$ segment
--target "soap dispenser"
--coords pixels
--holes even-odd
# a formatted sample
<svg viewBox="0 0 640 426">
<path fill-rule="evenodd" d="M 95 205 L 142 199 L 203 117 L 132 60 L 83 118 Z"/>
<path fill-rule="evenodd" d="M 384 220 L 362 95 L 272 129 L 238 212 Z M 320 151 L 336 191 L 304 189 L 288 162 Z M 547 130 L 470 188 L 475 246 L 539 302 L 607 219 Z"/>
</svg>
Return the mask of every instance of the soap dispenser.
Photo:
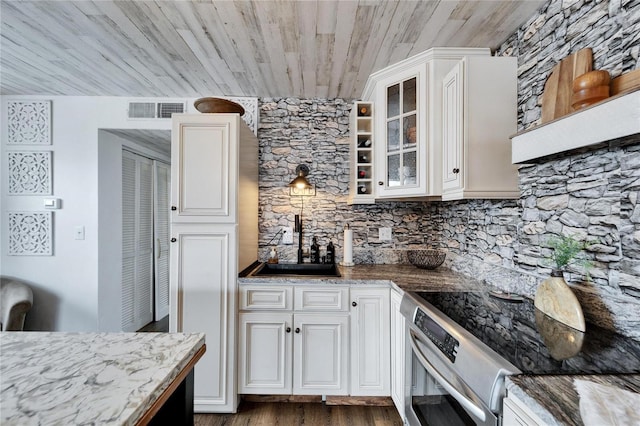
<svg viewBox="0 0 640 426">
<path fill-rule="evenodd" d="M 310 259 L 311 263 L 320 263 L 320 250 L 319 246 L 317 242 L 317 238 L 313 236 L 310 252 Z"/>
<path fill-rule="evenodd" d="M 276 264 L 279 262 L 277 252 L 275 247 L 272 247 L 269 255 L 268 262 L 270 264 Z"/>
<path fill-rule="evenodd" d="M 330 241 L 327 246 L 326 251 L 326 263 L 329 264 L 334 264 L 335 262 L 335 248 L 332 242 Z"/>
</svg>

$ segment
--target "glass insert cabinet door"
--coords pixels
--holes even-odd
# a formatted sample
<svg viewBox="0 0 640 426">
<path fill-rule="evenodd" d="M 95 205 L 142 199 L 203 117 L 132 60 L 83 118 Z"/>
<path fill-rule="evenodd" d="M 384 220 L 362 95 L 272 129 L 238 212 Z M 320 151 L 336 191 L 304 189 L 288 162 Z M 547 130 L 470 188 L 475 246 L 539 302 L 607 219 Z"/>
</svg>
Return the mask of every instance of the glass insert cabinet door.
<svg viewBox="0 0 640 426">
<path fill-rule="evenodd" d="M 385 152 L 386 162 L 386 187 L 404 187 L 417 185 L 417 116 L 418 112 L 417 91 L 417 75 L 390 85 L 386 87 L 386 148 Z"/>
</svg>

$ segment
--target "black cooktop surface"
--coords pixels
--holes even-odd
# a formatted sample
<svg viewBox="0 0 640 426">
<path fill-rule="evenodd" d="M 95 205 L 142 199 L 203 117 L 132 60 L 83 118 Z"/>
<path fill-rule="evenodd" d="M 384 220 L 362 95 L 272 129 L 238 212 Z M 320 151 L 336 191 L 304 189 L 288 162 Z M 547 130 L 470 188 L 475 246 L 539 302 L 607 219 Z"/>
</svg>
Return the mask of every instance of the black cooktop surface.
<svg viewBox="0 0 640 426">
<path fill-rule="evenodd" d="M 640 373 L 640 342 L 587 322 L 585 333 L 565 325 L 545 315 L 534 307 L 533 301 L 526 298 L 516 301 L 493 296 L 488 292 L 421 292 L 416 294 L 428 302 L 468 331 L 521 370 L 524 374 L 613 374 Z"/>
</svg>

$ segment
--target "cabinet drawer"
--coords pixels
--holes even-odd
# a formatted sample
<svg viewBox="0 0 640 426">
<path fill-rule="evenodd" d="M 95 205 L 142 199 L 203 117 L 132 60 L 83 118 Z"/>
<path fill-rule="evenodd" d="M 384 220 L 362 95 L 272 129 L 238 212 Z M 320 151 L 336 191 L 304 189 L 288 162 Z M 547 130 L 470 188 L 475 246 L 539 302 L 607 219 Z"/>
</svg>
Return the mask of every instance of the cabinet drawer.
<svg viewBox="0 0 640 426">
<path fill-rule="evenodd" d="M 253 286 L 242 286 L 240 289 L 240 310 L 292 310 L 292 287 L 275 287 Z"/>
<path fill-rule="evenodd" d="M 348 303 L 349 293 L 348 288 L 327 288 L 297 287 L 295 290 L 295 310 L 310 311 L 348 311 L 349 307 Z"/>
</svg>

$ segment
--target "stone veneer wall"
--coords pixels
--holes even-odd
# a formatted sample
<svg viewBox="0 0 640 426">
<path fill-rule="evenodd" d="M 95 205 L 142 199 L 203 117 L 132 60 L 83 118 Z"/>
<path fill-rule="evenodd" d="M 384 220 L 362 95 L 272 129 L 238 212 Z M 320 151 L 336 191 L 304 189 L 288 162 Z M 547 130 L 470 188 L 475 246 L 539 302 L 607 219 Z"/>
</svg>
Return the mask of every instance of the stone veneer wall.
<svg viewBox="0 0 640 426">
<path fill-rule="evenodd" d="M 337 258 L 342 259 L 342 228 L 347 221 L 354 230 L 354 258 L 357 263 L 406 263 L 405 249 L 413 246 L 434 245 L 448 249 L 447 265 L 497 287 L 534 296 L 537 284 L 550 273 L 545 259 L 549 253 L 547 242 L 549 235 L 571 233 L 585 239 L 590 245 L 586 254 L 594 263 L 591 282 L 585 279 L 585 271 L 577 268 L 567 274 L 589 320 L 638 339 L 640 335 L 640 207 L 640 135 L 604 144 L 597 149 L 556 156 L 543 163 L 520 168 L 521 199 L 517 200 L 470 200 L 451 202 L 382 202 L 375 205 L 348 206 L 349 134 L 350 103 L 341 99 L 261 99 L 258 136 L 260 140 L 260 224 L 261 260 L 267 259 L 268 242 L 282 226 L 293 226 L 294 214 L 300 211 L 300 198 L 288 196 L 287 183 L 293 178 L 296 165 L 303 162 L 311 167 L 310 179 L 317 188 L 317 196 L 304 198 L 305 248 L 309 246 L 311 236 L 316 235 L 322 247 L 331 239 L 338 248 Z M 537 124 L 540 116 L 540 98 L 546 77 L 557 61 L 583 47 L 594 47 L 594 68 L 610 70 L 612 76 L 639 67 L 640 31 L 640 1 L 584 1 L 552 0 L 497 50 L 498 54 L 519 56 L 519 129 Z M 296 246 L 278 246 L 282 261 L 296 261 Z M 380 226 L 393 228 L 394 240 L 382 243 L 377 237 Z"/>
<path fill-rule="evenodd" d="M 640 68 L 640 0 L 550 0 L 497 50 L 497 55 L 518 56 L 519 128 L 526 129 L 539 123 L 541 98 L 545 82 L 553 67 L 564 57 L 581 49 L 591 47 L 593 51 L 594 69 L 608 70 L 613 78 L 625 72 Z"/>
</svg>

